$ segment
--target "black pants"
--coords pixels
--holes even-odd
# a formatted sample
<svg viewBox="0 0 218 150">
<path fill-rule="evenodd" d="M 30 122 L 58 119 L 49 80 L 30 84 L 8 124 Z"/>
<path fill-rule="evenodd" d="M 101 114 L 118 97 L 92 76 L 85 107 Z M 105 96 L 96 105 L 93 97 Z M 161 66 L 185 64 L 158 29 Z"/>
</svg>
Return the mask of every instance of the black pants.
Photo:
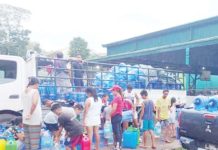
<svg viewBox="0 0 218 150">
<path fill-rule="evenodd" d="M 115 140 L 114 138 L 114 140 L 117 145 L 117 142 L 119 142 L 119 146 L 121 146 L 122 138 L 122 127 L 121 129 L 122 116 L 120 115 L 116 115 L 114 116 L 113 116 L 111 121 L 112 123 L 113 132 Z"/>
</svg>

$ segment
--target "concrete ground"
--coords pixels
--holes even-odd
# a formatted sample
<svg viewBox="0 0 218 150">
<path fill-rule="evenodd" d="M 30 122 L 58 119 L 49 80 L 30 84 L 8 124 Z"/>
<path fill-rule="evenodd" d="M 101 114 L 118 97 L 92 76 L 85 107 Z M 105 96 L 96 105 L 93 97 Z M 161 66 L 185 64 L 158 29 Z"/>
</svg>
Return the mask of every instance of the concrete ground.
<svg viewBox="0 0 218 150">
<path fill-rule="evenodd" d="M 157 149 L 155 150 L 182 150 L 181 146 L 178 140 L 174 139 L 173 140 L 172 138 L 173 142 L 168 144 L 163 142 L 158 139 L 160 138 L 157 138 L 156 141 L 157 145 Z M 148 146 L 148 148 L 144 149 L 146 148 L 141 148 L 139 147 L 135 150 L 152 150 L 152 148 Z M 101 150 L 111 150 L 114 148 L 111 146 L 107 147 L 105 147 Z M 132 149 L 128 149 L 124 148 L 121 150 L 134 150 Z M 150 143 L 149 140 L 147 145 L 151 144 Z"/>
</svg>

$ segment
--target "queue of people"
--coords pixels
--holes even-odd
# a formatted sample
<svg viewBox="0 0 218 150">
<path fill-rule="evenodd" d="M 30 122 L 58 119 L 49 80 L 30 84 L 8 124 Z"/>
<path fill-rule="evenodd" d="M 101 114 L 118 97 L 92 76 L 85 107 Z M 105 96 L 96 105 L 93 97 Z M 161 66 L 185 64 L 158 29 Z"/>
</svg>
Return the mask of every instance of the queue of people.
<svg viewBox="0 0 218 150">
<path fill-rule="evenodd" d="M 47 104 L 50 108 L 50 110 L 42 120 L 42 112 L 40 96 L 38 91 L 39 81 L 36 77 L 31 77 L 22 98 L 24 107 L 23 114 L 23 122 L 25 139 L 24 141 L 26 150 L 39 150 L 40 132 L 43 124 L 52 134 L 54 138 L 54 143 L 59 141 L 64 129 L 66 136 L 65 145 L 67 150 L 76 149 L 76 145 L 80 143 L 85 132 L 92 143 L 93 135 L 95 138 L 95 149 L 99 150 L 100 137 L 99 136 L 99 126 L 103 127 L 105 122 L 110 122 L 112 125 L 112 129 L 114 137 L 114 149 L 118 150 L 121 149 L 122 143 L 122 132 L 129 127 L 124 124 L 130 125 L 128 124 L 131 122 L 136 129 L 142 126 L 143 133 L 143 143 L 142 147 L 147 147 L 147 135 L 151 135 L 151 147 L 156 150 L 156 145 L 154 133 L 153 131 L 155 127 L 155 122 L 160 122 L 162 130 L 163 138 L 164 142 L 169 143 L 171 142 L 171 138 L 176 136 L 175 130 L 176 118 L 175 111 L 176 99 L 172 97 L 171 102 L 168 98 L 169 91 L 164 89 L 162 97 L 158 99 L 155 103 L 150 99 L 146 90 L 142 90 L 139 97 L 136 92 L 135 94 L 130 84 L 124 94 L 121 87 L 115 84 L 110 90 L 113 94 L 113 99 L 109 104 L 108 99 L 108 95 L 103 95 L 102 99 L 98 97 L 95 88 L 90 87 L 85 90 L 87 96 L 84 107 L 79 104 L 75 104 L 72 108 L 62 106 L 58 103 L 48 101 Z M 125 109 L 128 109 L 132 111 L 133 120 L 128 122 L 128 123 L 122 120 L 122 114 Z M 82 120 L 78 119 L 79 114 L 83 114 Z M 128 107 L 124 106 L 129 103 Z"/>
</svg>

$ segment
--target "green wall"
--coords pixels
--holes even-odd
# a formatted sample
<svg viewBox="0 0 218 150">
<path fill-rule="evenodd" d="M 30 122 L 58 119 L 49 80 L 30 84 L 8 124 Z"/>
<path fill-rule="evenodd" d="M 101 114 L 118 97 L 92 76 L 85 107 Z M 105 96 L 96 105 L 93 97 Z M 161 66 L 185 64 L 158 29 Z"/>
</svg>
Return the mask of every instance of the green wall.
<svg viewBox="0 0 218 150">
<path fill-rule="evenodd" d="M 212 88 L 213 89 L 218 89 L 218 76 L 213 76 L 215 75 L 211 76 L 211 80 L 209 81 L 204 81 L 198 80 L 197 83 L 197 88 L 202 89 Z"/>
</svg>

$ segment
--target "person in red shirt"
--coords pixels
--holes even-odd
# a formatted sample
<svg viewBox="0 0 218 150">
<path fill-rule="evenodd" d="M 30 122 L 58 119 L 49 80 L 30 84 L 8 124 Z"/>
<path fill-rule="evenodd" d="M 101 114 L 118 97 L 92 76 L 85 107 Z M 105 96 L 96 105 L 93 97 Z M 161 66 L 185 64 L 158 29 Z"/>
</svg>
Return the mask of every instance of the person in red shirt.
<svg viewBox="0 0 218 150">
<path fill-rule="evenodd" d="M 113 93 L 114 98 L 113 101 L 111 103 L 112 108 L 111 115 L 111 121 L 113 130 L 114 138 L 115 148 L 116 150 L 120 150 L 121 149 L 122 135 L 122 130 L 121 126 L 122 118 L 123 102 L 123 98 L 122 89 L 120 86 L 116 85 L 115 85 L 110 89 Z"/>
</svg>

